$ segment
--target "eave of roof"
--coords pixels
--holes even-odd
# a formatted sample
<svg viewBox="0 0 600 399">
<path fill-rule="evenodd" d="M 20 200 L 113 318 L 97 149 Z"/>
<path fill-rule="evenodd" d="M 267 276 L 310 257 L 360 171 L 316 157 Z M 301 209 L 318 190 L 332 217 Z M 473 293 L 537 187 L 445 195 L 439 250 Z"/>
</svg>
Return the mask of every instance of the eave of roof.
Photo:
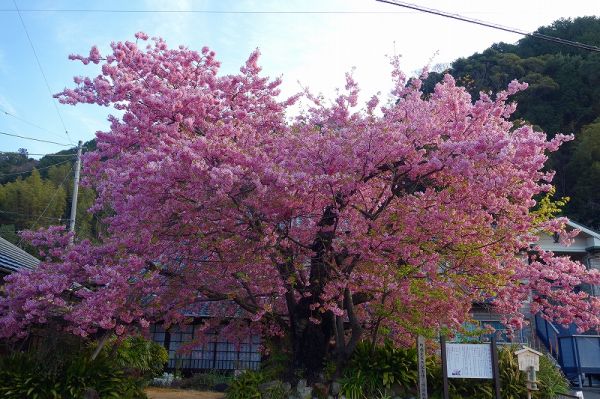
<svg viewBox="0 0 600 399">
<path fill-rule="evenodd" d="M 6 240 L 0 237 L 0 269 L 10 273 L 23 269 L 34 269 L 41 261 L 20 248 Z"/>
</svg>

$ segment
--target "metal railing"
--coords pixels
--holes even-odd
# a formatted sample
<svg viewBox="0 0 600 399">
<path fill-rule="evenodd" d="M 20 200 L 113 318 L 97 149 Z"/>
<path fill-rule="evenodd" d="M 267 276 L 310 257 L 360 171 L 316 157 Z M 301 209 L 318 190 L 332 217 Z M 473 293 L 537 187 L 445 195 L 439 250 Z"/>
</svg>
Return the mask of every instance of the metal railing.
<svg viewBox="0 0 600 399">
<path fill-rule="evenodd" d="M 567 377 L 573 381 L 580 378 L 583 374 L 600 374 L 600 335 L 583 335 L 575 334 L 567 329 L 558 328 L 548 321 L 537 315 L 535 317 L 537 335 L 546 347 L 548 351 L 558 362 L 561 368 Z M 578 384 L 580 385 L 584 382 L 579 380 Z"/>
</svg>

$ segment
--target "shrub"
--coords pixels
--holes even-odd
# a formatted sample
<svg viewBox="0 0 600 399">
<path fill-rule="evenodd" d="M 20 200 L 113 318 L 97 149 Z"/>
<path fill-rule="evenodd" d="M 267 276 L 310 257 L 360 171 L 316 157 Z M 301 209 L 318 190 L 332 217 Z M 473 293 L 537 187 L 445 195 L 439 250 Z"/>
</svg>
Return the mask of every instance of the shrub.
<svg viewBox="0 0 600 399">
<path fill-rule="evenodd" d="M 134 376 L 143 378 L 145 381 L 149 381 L 153 378 L 161 376 L 163 373 L 164 367 L 168 360 L 168 353 L 164 347 L 154 342 L 147 340 L 140 336 L 134 336 L 127 338 L 120 342 L 113 339 L 103 350 L 106 355 L 112 357 L 114 352 L 114 359 L 117 365 Z"/>
<path fill-rule="evenodd" d="M 543 399 L 550 398 L 555 398 L 560 393 L 564 393 L 569 392 L 570 387 L 567 379 L 559 368 L 546 356 L 540 356 L 540 369 L 537 375 L 538 381 L 539 394 L 539 398 Z"/>
<path fill-rule="evenodd" d="M 365 397 L 372 398 L 382 394 L 386 390 L 390 390 L 393 386 L 406 392 L 413 391 L 418 382 L 417 369 L 417 354 L 415 348 L 397 348 L 388 342 L 381 346 L 372 347 L 369 343 L 362 342 L 357 347 L 351 358 L 342 380 L 342 392 L 347 398 L 356 399 Z"/>
<path fill-rule="evenodd" d="M 262 395 L 262 399 L 287 399 L 291 393 L 290 385 L 282 382 L 283 381 L 276 380 L 269 384 L 269 386 L 263 391 Z"/>
<path fill-rule="evenodd" d="M 357 348 L 350 361 L 341 382 L 341 392 L 347 399 L 359 399 L 383 397 L 389 394 L 392 387 L 396 391 L 400 388 L 410 395 L 418 383 L 416 353 L 414 349 L 406 349 L 396 348 L 389 344 L 372 348 L 369 344 L 361 343 Z M 502 399 L 521 399 L 527 397 L 526 382 L 526 374 L 519 370 L 517 357 L 513 354 L 518 348 L 514 346 L 502 346 L 499 350 L 499 365 Z M 560 370 L 545 355 L 540 360 L 540 370 L 537 376 L 539 390 L 532 395 L 536 399 L 553 399 L 559 393 L 568 392 L 568 382 Z M 489 380 L 449 379 L 449 393 L 451 399 L 494 399 L 493 383 Z M 442 397 L 442 374 L 440 360 L 432 357 L 427 359 L 427 374 L 430 398 L 437 399 Z"/>
<path fill-rule="evenodd" d="M 92 361 L 88 352 L 84 352 L 64 360 L 58 367 L 46 359 L 39 359 L 35 353 L 15 353 L 0 359 L 0 396 L 7 399 L 20 399 L 24 398 L 39 399 L 74 398 L 81 398 L 87 390 L 95 390 L 101 398 L 119 398 L 130 399 L 145 398 L 145 394 L 138 387 L 135 380 L 126 376 L 113 360 L 105 356 L 100 356 Z"/>
<path fill-rule="evenodd" d="M 261 399 L 261 394 L 258 386 L 266 380 L 262 373 L 254 371 L 247 370 L 243 372 L 232 381 L 226 393 L 226 399 Z"/>
</svg>

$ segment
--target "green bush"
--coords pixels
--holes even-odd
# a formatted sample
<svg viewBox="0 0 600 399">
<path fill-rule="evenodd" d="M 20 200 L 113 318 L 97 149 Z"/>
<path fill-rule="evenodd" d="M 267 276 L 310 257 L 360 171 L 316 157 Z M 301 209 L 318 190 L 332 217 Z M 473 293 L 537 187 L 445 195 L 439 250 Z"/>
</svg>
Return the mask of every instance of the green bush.
<svg viewBox="0 0 600 399">
<path fill-rule="evenodd" d="M 266 388 L 262 395 L 262 399 L 288 399 L 290 392 L 290 386 L 285 384 L 281 381 L 277 380 L 272 383 L 268 388 Z"/>
<path fill-rule="evenodd" d="M 343 394 L 350 399 L 367 398 L 377 397 L 393 387 L 408 392 L 413 392 L 418 383 L 417 368 L 417 354 L 415 348 L 397 348 L 388 342 L 381 346 L 373 346 L 363 341 L 357 347 L 345 371 L 341 389 Z"/>
<path fill-rule="evenodd" d="M 60 367 L 51 364 L 53 359 L 41 359 L 34 353 L 15 353 L 0 359 L 0 397 L 8 399 L 21 399 L 25 398 L 38 399 L 82 398 L 87 390 L 95 390 L 101 398 L 118 398 L 131 399 L 144 398 L 145 394 L 138 387 L 135 380 L 126 376 L 113 360 L 105 356 L 100 356 L 92 361 L 89 353 L 85 352 L 63 360 Z"/>
<path fill-rule="evenodd" d="M 540 369 L 537 375 L 539 392 L 539 399 L 554 398 L 560 393 L 565 393 L 569 392 L 570 387 L 567 379 L 559 368 L 546 356 L 542 356 L 540 359 Z"/>
<path fill-rule="evenodd" d="M 341 391 L 347 399 L 359 399 L 383 397 L 389 394 L 392 387 L 398 394 L 398 388 L 403 388 L 405 394 L 414 394 L 418 384 L 417 367 L 417 358 L 415 350 L 396 348 L 389 344 L 372 348 L 367 343 L 360 343 L 350 361 L 341 382 Z M 527 397 L 526 382 L 526 374 L 519 370 L 517 358 L 513 353 L 519 348 L 515 346 L 502 346 L 499 350 L 499 365 L 502 399 L 523 399 Z M 539 390 L 532 395 L 536 399 L 554 399 L 557 393 L 568 392 L 569 387 L 568 382 L 562 373 L 547 357 L 543 356 L 540 360 L 540 370 L 537 376 Z M 491 380 L 449 379 L 449 394 L 451 399 L 494 399 L 493 384 Z M 428 391 L 431 399 L 438 399 L 442 397 L 442 376 L 440 360 L 436 358 L 427 358 Z"/>
<path fill-rule="evenodd" d="M 226 399 L 261 399 L 261 394 L 258 386 L 265 381 L 265 377 L 262 373 L 248 370 L 246 370 L 232 381 L 226 393 Z"/>
<path fill-rule="evenodd" d="M 104 347 L 103 352 L 107 356 L 113 357 L 116 364 L 128 373 L 141 378 L 146 381 L 150 381 L 151 379 L 162 375 L 164 367 L 168 360 L 168 353 L 163 346 L 151 341 L 147 340 L 140 336 L 135 336 L 127 338 L 120 342 L 113 340 Z"/>
</svg>

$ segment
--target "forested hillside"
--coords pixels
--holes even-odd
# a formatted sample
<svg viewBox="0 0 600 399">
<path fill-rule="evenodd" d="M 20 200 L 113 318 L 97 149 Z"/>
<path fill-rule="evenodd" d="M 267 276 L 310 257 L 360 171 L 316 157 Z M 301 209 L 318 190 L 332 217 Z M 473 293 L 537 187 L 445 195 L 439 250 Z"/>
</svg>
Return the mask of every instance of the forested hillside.
<svg viewBox="0 0 600 399">
<path fill-rule="evenodd" d="M 566 215 L 579 222 L 594 228 L 600 228 L 600 53 L 546 41 L 533 37 L 527 37 L 514 44 L 498 43 L 480 53 L 454 61 L 447 71 L 453 75 L 461 85 L 467 87 L 473 96 L 478 97 L 480 91 L 501 91 L 513 78 L 529 83 L 529 89 L 515 97 L 519 105 L 513 118 L 524 120 L 538 127 L 551 136 L 557 133 L 574 133 L 576 138 L 573 142 L 564 145 L 558 153 L 553 154 L 549 167 L 557 171 L 554 183 L 557 188 L 557 196 L 567 196 L 571 198 L 565 210 Z M 573 20 L 559 20 L 549 26 L 538 29 L 538 33 L 600 47 L 600 17 L 584 17 Z M 425 84 L 426 90 L 431 91 L 444 72 L 430 74 Z"/>
<path fill-rule="evenodd" d="M 0 236 L 14 243 L 19 243 L 18 231 L 58 224 L 67 225 L 70 213 L 73 188 L 73 172 L 76 149 L 72 149 L 49 155 L 37 160 L 29 157 L 25 149 L 21 149 L 18 153 L 0 153 L 0 223 Z M 95 237 L 97 228 L 94 217 L 86 212 L 94 200 L 94 191 L 88 188 L 80 187 L 78 201 L 76 228 L 79 237 Z M 93 148 L 95 142 L 88 142 L 84 148 Z"/>
</svg>

